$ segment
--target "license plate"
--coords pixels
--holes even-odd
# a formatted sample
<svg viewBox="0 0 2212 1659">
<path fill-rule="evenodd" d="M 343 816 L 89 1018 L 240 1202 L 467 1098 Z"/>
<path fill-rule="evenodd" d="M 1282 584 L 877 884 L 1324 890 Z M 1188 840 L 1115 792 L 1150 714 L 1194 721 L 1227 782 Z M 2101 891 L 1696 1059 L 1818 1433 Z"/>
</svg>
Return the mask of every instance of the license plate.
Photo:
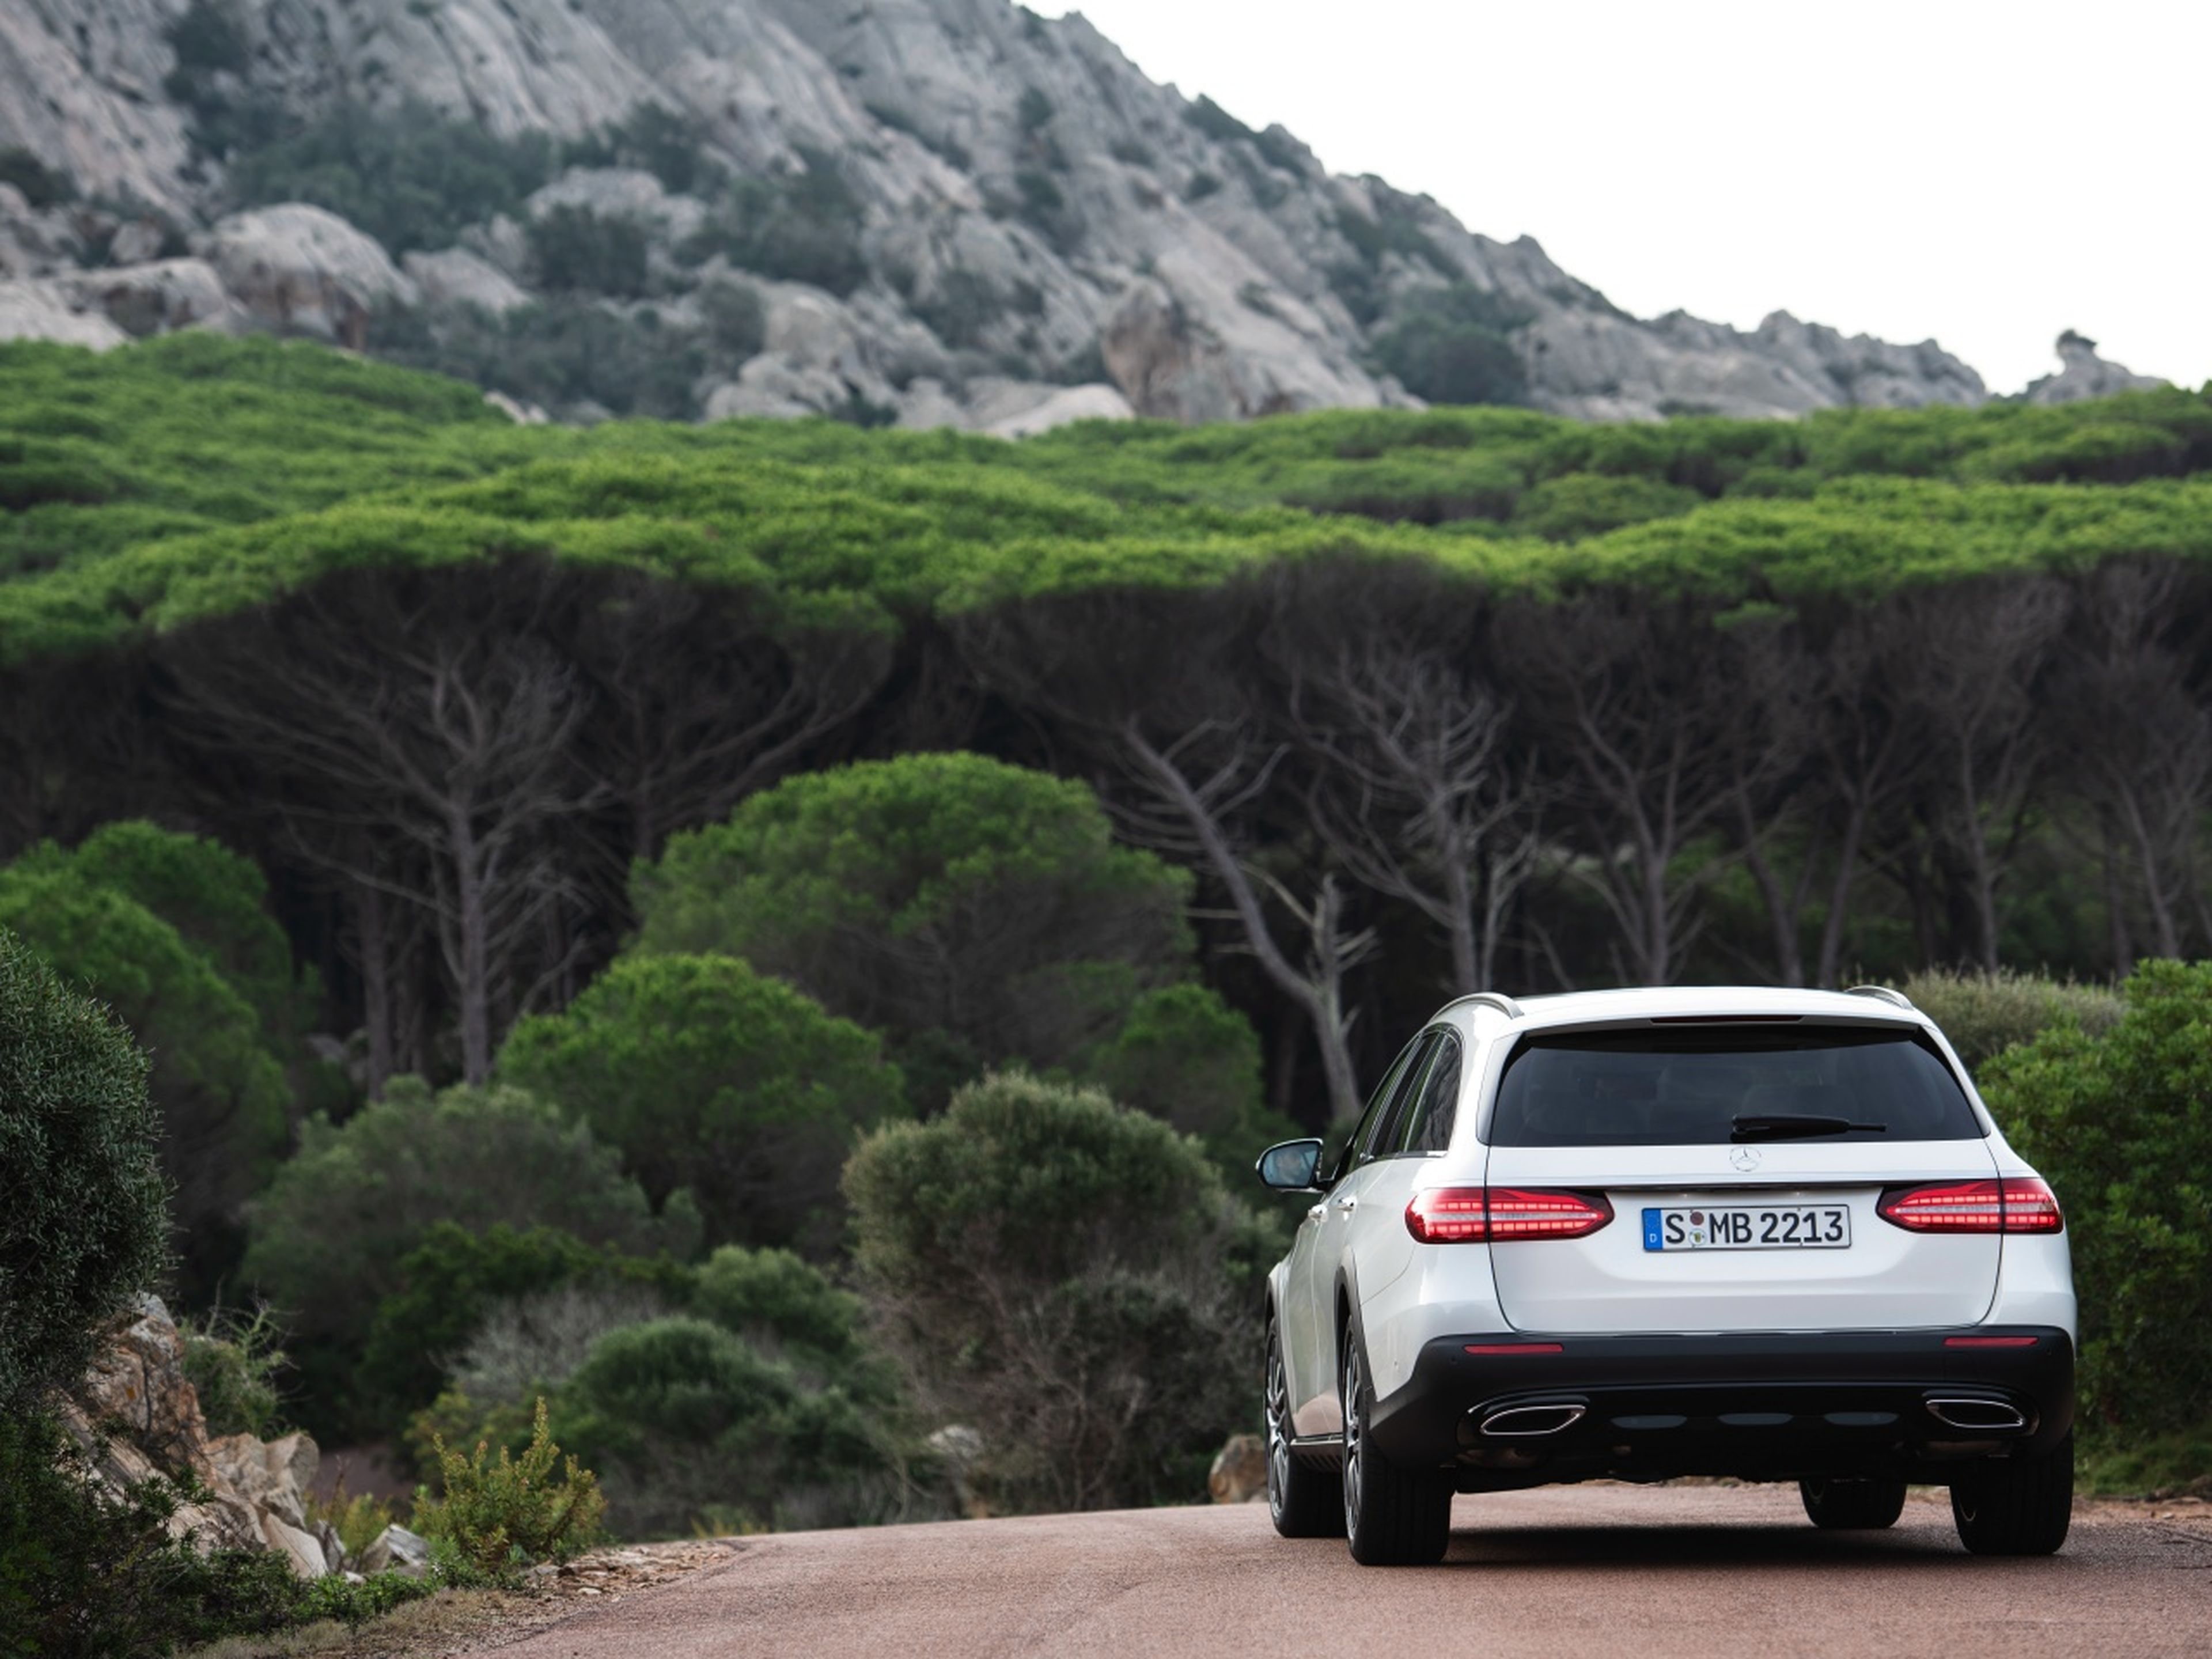
<svg viewBox="0 0 2212 1659">
<path fill-rule="evenodd" d="M 1711 1249 L 1847 1249 L 1850 1242 L 1849 1208 L 1842 1206 L 1715 1206 L 1649 1207 L 1643 1210 L 1644 1249 L 1648 1252 L 1672 1252 Z"/>
</svg>

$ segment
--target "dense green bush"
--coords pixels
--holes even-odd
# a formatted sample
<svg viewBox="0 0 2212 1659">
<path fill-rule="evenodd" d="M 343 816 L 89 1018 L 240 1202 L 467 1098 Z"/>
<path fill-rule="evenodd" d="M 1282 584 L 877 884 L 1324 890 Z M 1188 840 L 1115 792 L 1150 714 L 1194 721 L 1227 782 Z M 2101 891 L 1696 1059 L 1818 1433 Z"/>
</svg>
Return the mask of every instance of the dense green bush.
<svg viewBox="0 0 2212 1659">
<path fill-rule="evenodd" d="M 601 216 L 584 207 L 558 205 L 533 219 L 526 229 L 532 270 L 537 286 L 556 293 L 580 293 L 627 299 L 643 298 L 649 286 L 648 238 L 646 228 L 635 220 L 622 216 Z"/>
<path fill-rule="evenodd" d="M 1181 1133 L 1196 1137 L 1224 1169 L 1240 1178 L 1249 1174 L 1251 1161 L 1267 1146 L 1297 1134 L 1297 1127 L 1264 1105 L 1260 1044 L 1249 1023 L 1209 988 L 1191 982 L 1147 993 L 1133 1003 L 1125 1025 L 1075 1068 L 1085 1080 L 1097 1084 L 1117 1102 L 1160 1118 Z"/>
<path fill-rule="evenodd" d="M 298 1156 L 284 1166 L 254 1208 L 246 1273 L 306 1335 L 362 1340 L 380 1305 L 404 1284 L 404 1261 L 441 1221 L 482 1232 L 498 1225 L 559 1228 L 591 1244 L 616 1244 L 648 1255 L 666 1244 L 687 1253 L 695 1222 L 675 1203 L 656 1218 L 636 1183 L 620 1172 L 618 1154 L 549 1104 L 517 1088 L 457 1086 L 436 1094 L 417 1079 L 403 1079 L 341 1127 L 311 1119 Z"/>
<path fill-rule="evenodd" d="M 32 151 L 18 147 L 0 148 L 0 183 L 18 189 L 33 210 L 42 210 L 64 204 L 73 198 L 75 191 L 66 175 L 47 167 Z"/>
<path fill-rule="evenodd" d="M 287 1363 L 275 1314 L 264 1305 L 249 1316 L 221 1309 L 180 1322 L 183 1341 L 183 1372 L 194 1389 L 210 1436 L 220 1437 L 245 1433 L 266 1440 L 278 1434 L 283 1401 L 278 1379 Z"/>
<path fill-rule="evenodd" d="M 1010 1073 L 963 1090 L 938 1121 L 883 1128 L 862 1143 L 847 1172 L 858 1267 L 890 1342 L 924 1402 L 950 1420 L 977 1425 L 987 1438 L 994 1499 L 1008 1507 L 1090 1508 L 1189 1498 L 1203 1489 L 1206 1458 L 1247 1420 L 1251 1286 L 1239 1279 L 1249 1226 L 1199 1146 L 1148 1115 L 1119 1108 L 1105 1097 Z"/>
<path fill-rule="evenodd" d="M 866 214 L 861 200 L 842 177 L 834 155 L 801 148 L 802 170 L 794 173 L 736 179 L 682 252 L 694 264 L 720 253 L 734 266 L 778 280 L 809 283 L 842 296 L 851 294 L 867 277 L 868 269 L 860 240 Z"/>
<path fill-rule="evenodd" d="M 656 1205 L 680 1188 L 696 1195 L 710 1243 L 785 1243 L 805 1238 L 820 1250 L 834 1239 L 837 1176 L 857 1131 L 902 1110 L 901 1074 L 880 1059 L 878 1039 L 855 1024 L 827 1014 L 805 995 L 729 956 L 631 956 L 617 961 L 561 1014 L 527 1019 L 516 1026 L 501 1057 L 501 1072 L 580 1118 L 617 1149 Z"/>
<path fill-rule="evenodd" d="M 29 1411 L 49 1389 L 79 1377 L 95 1347 L 97 1330 L 160 1276 L 167 1255 L 166 1191 L 153 1151 L 160 1130 L 147 1091 L 146 1057 L 106 1010 L 74 990 L 12 935 L 0 927 L 0 1425 Z"/>
<path fill-rule="evenodd" d="M 1018 1060 L 1039 1067 L 1066 1066 L 1123 1024 L 1136 995 L 1184 974 L 1193 946 L 1182 918 L 1190 879 L 1154 856 L 1115 845 L 1107 818 L 1088 787 L 970 754 L 918 755 L 797 777 L 749 799 L 726 823 L 674 838 L 659 865 L 640 868 L 635 878 L 641 951 L 713 951 L 739 957 L 807 990 L 834 1012 L 885 1033 L 924 1109 L 989 1064 Z"/>
<path fill-rule="evenodd" d="M 1419 397 L 1442 404 L 1512 404 L 1527 401 L 1527 370 L 1510 336 L 1526 319 L 1488 291 L 1462 283 L 1418 300 L 1402 317 L 1375 338 L 1372 349 L 1376 362 Z"/>
<path fill-rule="evenodd" d="M 892 1462 L 870 1417 L 841 1384 L 807 1375 L 715 1324 L 676 1317 L 613 1332 L 603 1338 L 560 1393 L 558 1421 L 562 1437 L 598 1465 L 617 1523 L 631 1534 L 845 1524 L 883 1516 Z"/>
<path fill-rule="evenodd" d="M 232 149 L 226 176 L 226 191 L 241 207 L 301 200 L 326 208 L 375 238 L 395 257 L 409 249 L 447 247 L 465 227 L 519 210 L 523 200 L 550 178 L 554 161 L 550 142 L 537 133 L 501 139 L 473 120 L 451 118 L 417 103 L 386 112 L 341 101 L 306 123 L 284 119 L 271 131 L 251 136 Z"/>
<path fill-rule="evenodd" d="M 455 1364 L 496 1310 L 565 1290 L 623 1295 L 638 1302 L 680 1304 L 690 1292 L 687 1272 L 670 1256 L 633 1256 L 615 1245 L 596 1246 L 551 1226 L 522 1228 L 502 1222 L 475 1232 L 454 1221 L 440 1221 L 425 1231 L 419 1244 L 400 1261 L 398 1286 L 377 1305 L 357 1367 L 345 1376 L 343 1401 L 325 1403 L 326 1412 L 343 1405 L 358 1426 L 372 1433 L 396 1433 L 447 1387 Z M 520 1393 L 511 1403 L 528 1403 Z"/>
<path fill-rule="evenodd" d="M 2094 1418 L 2130 1433 L 2198 1428 L 2212 1419 L 2212 963 L 2145 962 L 2123 988 L 2123 1017 L 2100 1035 L 2071 1020 L 2055 1024 L 2028 1044 L 2006 1050 L 1984 1067 L 1979 1085 L 2008 1137 L 2049 1178 L 2064 1208 L 2082 1312 L 2083 1389 Z"/>
<path fill-rule="evenodd" d="M 176 1213 L 188 1232 L 185 1288 L 204 1295 L 236 1262 L 242 1205 L 268 1177 L 286 1144 L 289 1091 L 283 1068 L 270 1052 L 259 1014 L 218 968 L 211 952 L 187 941 L 176 927 L 127 893 L 99 882 L 76 860 L 46 846 L 0 872 L 0 924 L 9 927 L 70 980 L 92 988 L 155 1053 L 149 1086 L 161 1120 L 161 1156 L 174 1190 Z"/>
<path fill-rule="evenodd" d="M 0 1659 L 114 1659 L 115 1655 L 152 1656 L 232 1635 L 265 1635 L 295 1622 L 303 1589 L 288 1559 L 277 1552 L 223 1550 L 204 1553 L 168 1530 L 183 1495 L 171 1483 L 156 1478 L 115 1498 L 97 1485 L 82 1453 L 43 1413 L 9 1407 L 0 1410 Z"/>
<path fill-rule="evenodd" d="M 1978 1072 L 1984 1063 L 2013 1045 L 2031 1042 L 2053 1027 L 2074 1024 L 2093 1037 L 2105 1034 L 2122 1018 L 2122 995 L 2100 987 L 2076 985 L 2004 969 L 1991 975 L 1932 969 L 1909 977 L 1901 988 L 1909 1000 L 1938 1024 L 1968 1067 Z"/>
<path fill-rule="evenodd" d="M 373 321 L 370 348 L 393 362 L 449 374 L 574 417 L 586 403 L 617 416 L 685 420 L 696 415 L 695 385 L 709 363 L 708 349 L 696 331 L 663 321 L 650 307 L 628 313 L 577 295 L 563 295 L 495 317 L 474 307 L 385 310 Z"/>
</svg>

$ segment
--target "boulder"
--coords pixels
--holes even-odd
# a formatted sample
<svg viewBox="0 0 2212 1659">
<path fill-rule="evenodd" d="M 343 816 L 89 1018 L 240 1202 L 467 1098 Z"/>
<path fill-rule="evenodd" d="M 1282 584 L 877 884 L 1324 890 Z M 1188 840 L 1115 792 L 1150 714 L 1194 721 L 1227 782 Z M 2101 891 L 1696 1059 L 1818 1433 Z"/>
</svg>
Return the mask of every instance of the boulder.
<svg viewBox="0 0 2212 1659">
<path fill-rule="evenodd" d="M 359 350 L 366 343 L 368 321 L 378 307 L 387 302 L 412 306 L 420 299 L 414 283 L 396 268 L 380 244 L 336 215 L 307 204 L 289 204 L 231 216 L 195 242 L 196 249 L 214 265 L 227 289 L 254 319 L 281 332 L 305 334 Z"/>
<path fill-rule="evenodd" d="M 214 267 L 198 258 L 179 258 L 76 273 L 60 281 L 73 301 L 88 311 L 97 309 L 126 333 L 138 338 L 195 325 L 234 331 L 246 325 L 246 315 L 228 295 Z"/>
<path fill-rule="evenodd" d="M 100 311 L 78 303 L 64 283 L 46 278 L 0 282 L 0 341 L 20 339 L 44 340 L 87 346 L 100 351 L 127 343 L 130 337 Z"/>
<path fill-rule="evenodd" d="M 1231 1436 L 1216 1457 L 1209 1472 L 1208 1488 L 1213 1502 L 1219 1504 L 1240 1504 L 1266 1498 L 1267 1483 L 1266 1446 L 1261 1436 L 1244 1433 Z"/>
<path fill-rule="evenodd" d="M 499 268 L 468 248 L 457 246 L 432 253 L 410 252 L 402 258 L 402 269 L 425 303 L 434 305 L 467 305 L 499 315 L 531 305 L 532 297 Z"/>
<path fill-rule="evenodd" d="M 343 1565 L 343 1550 L 327 1527 L 311 1527 L 305 1507 L 320 1457 L 313 1438 L 297 1432 L 266 1443 L 246 1433 L 210 1440 L 195 1389 L 184 1373 L 184 1338 L 160 1300 L 146 1296 L 130 1321 L 113 1333 L 61 1412 L 62 1425 L 92 1466 L 93 1478 L 115 1493 L 158 1476 L 192 1476 L 205 1491 L 202 1500 L 179 1509 L 170 1522 L 172 1536 L 192 1536 L 199 1547 L 279 1551 L 303 1577 L 317 1577 Z"/>
<path fill-rule="evenodd" d="M 1136 418 L 1128 399 L 1114 386 L 1097 384 L 1073 386 L 1055 386 L 1012 381 L 1008 386 L 1018 389 L 1018 398 L 976 398 L 977 429 L 998 437 L 1015 440 L 1032 436 L 1074 422 L 1095 420 L 1124 422 Z"/>
<path fill-rule="evenodd" d="M 395 1570 L 410 1577 L 421 1577 L 429 1570 L 431 1550 L 428 1540 L 396 1524 L 390 1525 L 365 1549 L 357 1565 L 362 1573 L 370 1575 Z"/>
</svg>

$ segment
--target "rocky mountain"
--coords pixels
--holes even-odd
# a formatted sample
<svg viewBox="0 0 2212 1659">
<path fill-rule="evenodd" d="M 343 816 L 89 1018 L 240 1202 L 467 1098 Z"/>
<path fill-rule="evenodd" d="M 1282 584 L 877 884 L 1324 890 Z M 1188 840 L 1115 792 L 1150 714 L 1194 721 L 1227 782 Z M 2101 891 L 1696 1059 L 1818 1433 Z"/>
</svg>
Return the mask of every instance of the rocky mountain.
<svg viewBox="0 0 2212 1659">
<path fill-rule="evenodd" d="M 1377 179 L 1334 176 L 1287 131 L 1252 131 L 1212 103 L 1150 82 L 1080 15 L 1048 21 L 1006 0 L 10 0 L 0 16 L 0 332 L 107 343 L 174 326 L 276 327 L 449 368 L 566 414 L 625 406 L 711 416 L 812 412 L 1016 433 L 1087 415 L 1233 419 L 1294 409 L 1504 399 L 1602 420 L 1982 401 L 1980 377 L 1931 342 L 1903 347 L 1775 314 L 1750 333 L 1680 314 L 1638 320 L 1555 264 L 1533 239 L 1497 243 Z M 432 201 L 434 239 L 400 214 L 407 190 Z M 643 367 L 617 387 L 603 372 L 613 361 Z"/>
</svg>

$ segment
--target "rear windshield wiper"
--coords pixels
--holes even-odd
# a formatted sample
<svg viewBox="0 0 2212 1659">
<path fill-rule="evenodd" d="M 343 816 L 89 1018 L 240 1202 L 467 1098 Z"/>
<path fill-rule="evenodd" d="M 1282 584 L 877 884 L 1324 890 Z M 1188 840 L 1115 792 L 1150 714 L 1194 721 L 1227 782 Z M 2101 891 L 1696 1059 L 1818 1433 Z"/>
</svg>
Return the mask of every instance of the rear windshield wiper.
<svg viewBox="0 0 2212 1659">
<path fill-rule="evenodd" d="M 1736 1142 L 1810 1137 L 1854 1132 L 1887 1133 L 1886 1123 L 1856 1123 L 1838 1116 L 1811 1115 L 1746 1115 L 1734 1117 L 1731 1140 Z"/>
</svg>

